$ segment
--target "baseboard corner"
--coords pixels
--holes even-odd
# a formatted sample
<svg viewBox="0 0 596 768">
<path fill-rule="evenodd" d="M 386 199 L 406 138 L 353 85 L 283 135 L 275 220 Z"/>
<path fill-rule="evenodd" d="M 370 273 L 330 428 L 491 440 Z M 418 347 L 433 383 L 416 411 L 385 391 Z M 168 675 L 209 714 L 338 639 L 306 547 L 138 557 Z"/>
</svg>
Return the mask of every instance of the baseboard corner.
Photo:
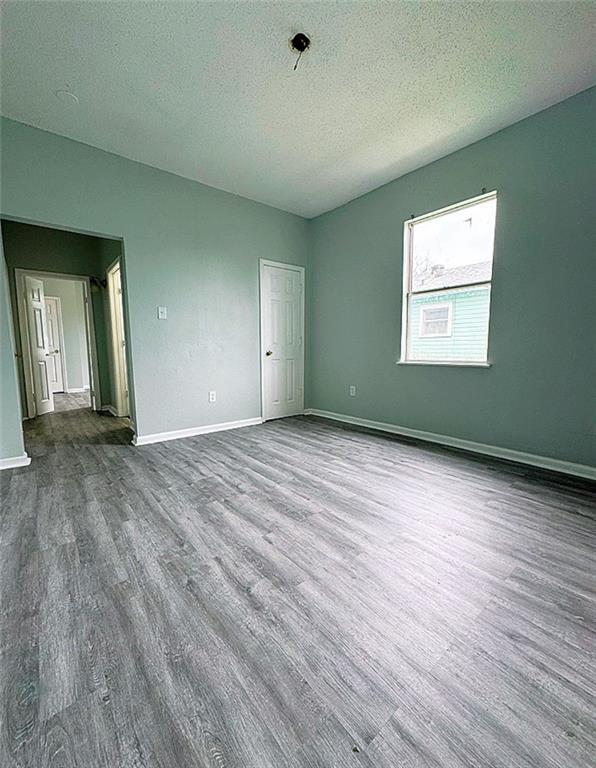
<svg viewBox="0 0 596 768">
<path fill-rule="evenodd" d="M 0 459 L 0 470 L 11 469 L 21 467 L 29 466 L 31 462 L 31 459 L 25 451 L 23 454 L 19 456 L 11 457 Z"/>
</svg>

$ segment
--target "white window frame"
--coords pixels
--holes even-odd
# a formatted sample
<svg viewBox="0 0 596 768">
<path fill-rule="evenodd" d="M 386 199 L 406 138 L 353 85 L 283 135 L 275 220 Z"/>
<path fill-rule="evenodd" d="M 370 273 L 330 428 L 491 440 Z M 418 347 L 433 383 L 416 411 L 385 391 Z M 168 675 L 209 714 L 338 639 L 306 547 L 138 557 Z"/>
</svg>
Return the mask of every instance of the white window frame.
<svg viewBox="0 0 596 768">
<path fill-rule="evenodd" d="M 439 290 L 446 290 L 460 288 L 485 286 L 492 287 L 492 274 L 491 280 L 471 283 L 464 285 L 450 286 L 440 289 L 430 289 L 416 292 L 412 291 L 412 275 L 413 240 L 412 232 L 415 225 L 419 222 L 441 216 L 459 209 L 470 207 L 478 203 L 497 198 L 497 190 L 483 194 L 405 221 L 403 235 L 403 271 L 401 339 L 400 358 L 397 362 L 402 365 L 423 365 L 475 367 L 491 367 L 488 357 L 488 348 L 490 339 L 487 339 L 487 358 L 483 361 L 448 360 L 429 360 L 409 359 L 408 340 L 408 330 L 409 308 L 411 296 L 418 296 L 427 293 L 435 293 Z M 493 250 L 493 266 L 494 264 L 494 248 Z"/>
<path fill-rule="evenodd" d="M 443 302 L 431 303 L 420 307 L 419 334 L 419 338 L 446 338 L 452 335 L 453 302 Z M 424 326 L 426 322 L 432 322 L 424 319 L 424 312 L 430 309 L 444 309 L 445 307 L 448 311 L 447 318 L 447 330 L 443 333 L 424 333 Z"/>
</svg>

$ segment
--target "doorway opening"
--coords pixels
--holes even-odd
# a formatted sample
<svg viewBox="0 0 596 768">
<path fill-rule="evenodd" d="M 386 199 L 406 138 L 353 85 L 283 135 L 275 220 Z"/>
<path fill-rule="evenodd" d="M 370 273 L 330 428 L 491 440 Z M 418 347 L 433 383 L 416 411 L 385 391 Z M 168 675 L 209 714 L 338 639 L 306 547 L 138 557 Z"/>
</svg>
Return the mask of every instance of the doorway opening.
<svg viewBox="0 0 596 768">
<path fill-rule="evenodd" d="M 301 414 L 304 410 L 304 283 L 305 271 L 303 267 L 260 259 L 261 362 L 261 392 L 263 421 Z"/>
<path fill-rule="evenodd" d="M 10 289 L 22 414 L 24 421 L 40 421 L 40 427 L 28 426 L 25 436 L 35 433 L 37 439 L 51 439 L 52 430 L 66 438 L 76 433 L 84 438 L 95 432 L 95 440 L 106 434 L 105 424 L 101 430 L 94 426 L 93 418 L 116 416 L 127 421 L 116 422 L 109 440 L 122 441 L 113 431 L 123 429 L 128 435 L 134 404 L 129 394 L 130 363 L 126 341 L 128 330 L 124 252 L 121 239 L 103 237 L 2 218 L 2 238 Z M 59 415 L 46 420 L 47 414 L 59 414 L 68 410 L 68 423 Z M 86 421 L 77 427 L 77 411 Z"/>
</svg>

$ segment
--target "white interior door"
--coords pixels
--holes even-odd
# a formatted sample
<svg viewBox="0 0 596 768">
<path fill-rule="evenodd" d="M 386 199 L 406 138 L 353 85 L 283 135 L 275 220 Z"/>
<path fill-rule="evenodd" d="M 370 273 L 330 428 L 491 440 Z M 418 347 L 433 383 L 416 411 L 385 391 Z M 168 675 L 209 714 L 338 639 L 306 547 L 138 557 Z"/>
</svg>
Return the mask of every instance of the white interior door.
<svg viewBox="0 0 596 768">
<path fill-rule="evenodd" d="M 48 363 L 48 372 L 50 383 L 51 393 L 64 392 L 64 379 L 63 377 L 64 361 L 63 357 L 64 353 L 62 341 L 63 337 L 62 328 L 60 298 L 45 296 L 45 301 L 48 339 L 49 355 L 47 359 Z"/>
<path fill-rule="evenodd" d="M 304 268 L 261 261 L 261 343 L 262 365 L 262 411 L 265 420 L 300 414 L 304 408 Z"/>
<path fill-rule="evenodd" d="M 54 410 L 54 402 L 49 373 L 49 351 L 45 301 L 43 282 L 39 279 L 29 276 L 25 276 L 25 295 L 30 349 L 35 403 L 37 415 L 45 414 Z"/>
<path fill-rule="evenodd" d="M 124 328 L 121 273 L 120 264 L 116 263 L 108 272 L 108 282 L 110 309 L 110 314 L 112 329 L 112 341 L 115 377 L 115 400 L 113 404 L 117 411 L 117 416 L 129 416 L 128 383 L 126 357 L 126 344 Z"/>
</svg>

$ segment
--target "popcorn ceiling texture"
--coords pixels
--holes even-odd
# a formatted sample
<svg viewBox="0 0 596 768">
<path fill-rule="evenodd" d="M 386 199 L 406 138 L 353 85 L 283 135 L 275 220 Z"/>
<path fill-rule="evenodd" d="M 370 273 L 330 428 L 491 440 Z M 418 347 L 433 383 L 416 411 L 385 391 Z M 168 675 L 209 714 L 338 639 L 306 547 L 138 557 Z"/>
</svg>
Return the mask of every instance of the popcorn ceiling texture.
<svg viewBox="0 0 596 768">
<path fill-rule="evenodd" d="M 596 79 L 594 3 L 275 2 L 159 3 L 7 2 L 2 10 L 2 115 L 207 184 L 308 217 L 316 216 L 395 178 L 481 138 L 590 86 Z M 296 72 L 287 39 L 302 30 L 313 39 Z M 79 104 L 62 103 L 54 94 L 57 89 L 70 89 L 79 97 Z"/>
</svg>

